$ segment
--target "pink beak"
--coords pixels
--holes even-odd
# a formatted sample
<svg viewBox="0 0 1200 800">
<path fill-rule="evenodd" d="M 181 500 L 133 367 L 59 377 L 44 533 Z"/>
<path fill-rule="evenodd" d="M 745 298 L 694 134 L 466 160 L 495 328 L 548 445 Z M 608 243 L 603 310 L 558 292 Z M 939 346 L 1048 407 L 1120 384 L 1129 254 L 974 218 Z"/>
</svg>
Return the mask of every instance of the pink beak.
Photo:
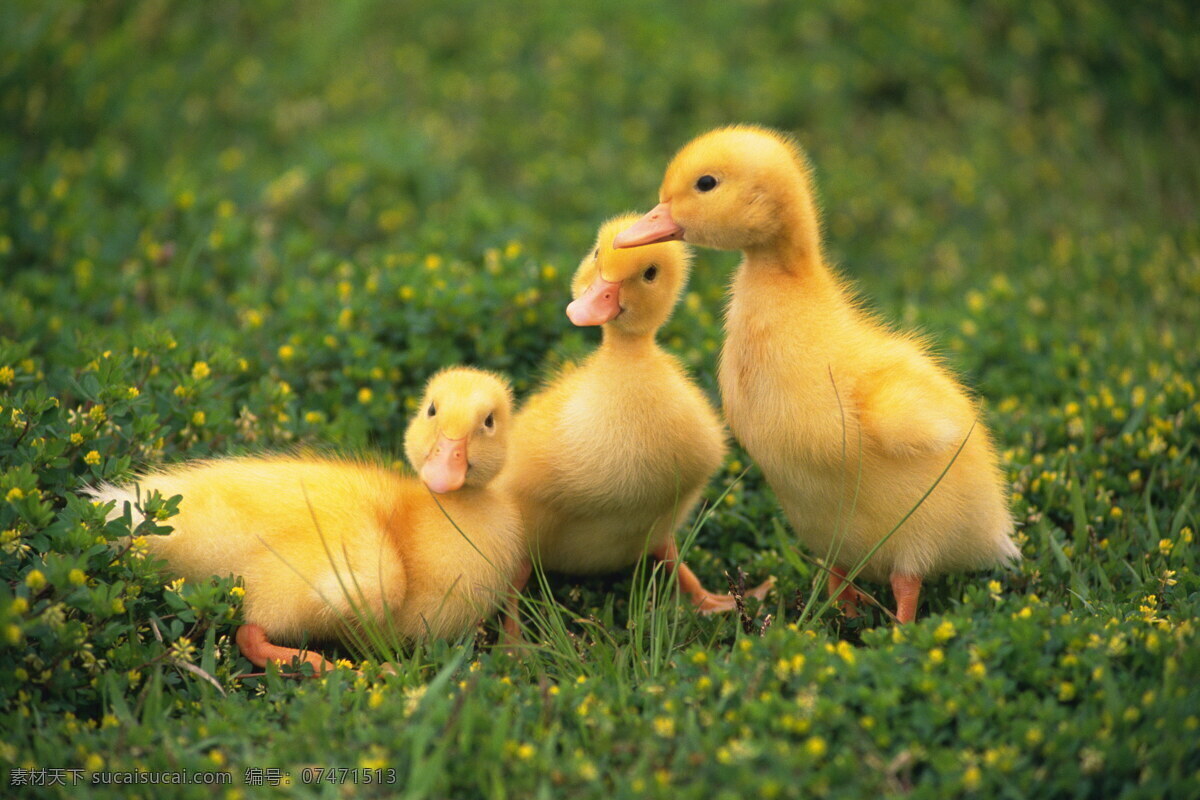
<svg viewBox="0 0 1200 800">
<path fill-rule="evenodd" d="M 617 316 L 621 312 L 620 301 L 620 282 L 609 282 L 598 275 L 589 288 L 566 307 L 566 314 L 575 326 L 588 326 L 603 325 Z"/>
<path fill-rule="evenodd" d="M 467 455 L 467 438 L 450 439 L 443 435 L 439 435 L 438 441 L 420 471 L 420 478 L 431 491 L 440 494 L 456 491 L 464 485 L 468 466 Z"/>
<path fill-rule="evenodd" d="M 668 241 L 684 239 L 684 231 L 672 217 L 669 203 L 664 202 L 659 204 L 631 226 L 620 233 L 613 240 L 613 248 L 628 248 Z"/>
</svg>

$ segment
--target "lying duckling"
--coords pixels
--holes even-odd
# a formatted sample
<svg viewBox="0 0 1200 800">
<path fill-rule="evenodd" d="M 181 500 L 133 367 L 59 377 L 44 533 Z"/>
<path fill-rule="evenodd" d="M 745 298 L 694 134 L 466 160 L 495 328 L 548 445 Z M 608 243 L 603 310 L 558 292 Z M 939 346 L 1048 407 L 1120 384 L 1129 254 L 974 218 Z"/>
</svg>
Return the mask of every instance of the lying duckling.
<svg viewBox="0 0 1200 800">
<path fill-rule="evenodd" d="M 688 275 L 689 255 L 683 244 L 669 243 L 626 253 L 612 250 L 613 235 L 634 221 L 631 215 L 610 220 L 601 228 L 594 250 L 581 262 L 573 281 L 574 299 L 566 313 L 577 326 L 603 325 L 603 344 L 581 366 L 560 375 L 525 404 L 514 422 L 512 456 L 500 482 L 519 503 L 531 549 L 547 570 L 578 574 L 608 572 L 632 565 L 647 552 L 677 571 L 680 586 L 703 612 L 724 611 L 736 607 L 732 596 L 709 593 L 678 556 L 674 533 L 699 500 L 705 484 L 719 466 L 725 452 L 725 434 L 714 410 L 675 358 L 658 347 L 654 336 L 670 315 Z M 749 593 L 761 599 L 770 586 L 769 582 Z"/>
<path fill-rule="evenodd" d="M 410 639 L 459 637 L 492 612 L 509 591 L 526 555 L 516 504 L 489 484 L 505 464 L 512 395 L 506 381 L 489 373 L 461 367 L 439 372 L 429 381 L 422 404 L 405 433 L 406 454 L 420 481 L 370 463 L 317 457 L 273 456 L 220 459 L 165 467 L 122 487 L 103 485 L 89 492 L 97 501 L 116 501 L 112 516 L 122 515 L 125 502 L 136 503 L 139 495 L 156 489 L 165 497 L 183 495 L 171 535 L 149 538 L 150 553 L 166 560 L 171 571 L 191 581 L 236 574 L 244 580 L 244 625 L 236 636 L 243 653 L 258 666 L 299 656 L 321 671 L 328 664 L 318 655 L 271 644 L 271 640 L 335 639 L 354 627 L 356 615 L 370 615 L 378 626 Z"/>
<path fill-rule="evenodd" d="M 861 309 L 846 286 L 824 262 L 808 165 L 792 141 L 765 129 L 740 125 L 707 133 L 680 150 L 666 171 L 658 206 L 616 238 L 617 248 L 636 247 L 678 239 L 714 248 L 743 250 L 745 257 L 732 282 L 719 378 L 726 415 L 734 434 L 761 467 L 799 537 L 819 555 L 828 554 L 836 567 L 829 588 L 837 592 L 846 573 L 880 546 L 860 572 L 868 580 L 891 579 L 901 623 L 914 619 L 922 578 L 946 572 L 983 568 L 1019 557 L 996 452 L 974 404 L 963 388 L 916 337 L 895 332 Z M 936 483 L 936 488 L 889 539 L 883 539 Z M 846 586 L 844 600 L 853 601 L 853 589 Z"/>
</svg>

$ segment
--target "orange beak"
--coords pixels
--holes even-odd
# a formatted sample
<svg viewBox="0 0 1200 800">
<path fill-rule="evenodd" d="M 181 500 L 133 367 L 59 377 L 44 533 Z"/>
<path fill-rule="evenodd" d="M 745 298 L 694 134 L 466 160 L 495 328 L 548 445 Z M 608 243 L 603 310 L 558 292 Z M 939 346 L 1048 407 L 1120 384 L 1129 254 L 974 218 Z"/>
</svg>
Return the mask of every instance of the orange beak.
<svg viewBox="0 0 1200 800">
<path fill-rule="evenodd" d="M 668 241 L 684 239 L 684 231 L 672 217 L 669 203 L 664 202 L 659 204 L 630 227 L 618 234 L 613 241 L 614 248 L 630 248 Z"/>
<path fill-rule="evenodd" d="M 566 314 L 575 326 L 588 326 L 603 325 L 617 316 L 622 311 L 619 303 L 621 282 L 609 282 L 598 275 L 587 290 L 567 306 Z"/>
<path fill-rule="evenodd" d="M 456 491 L 464 485 L 468 466 L 467 455 L 467 438 L 452 439 L 440 434 L 438 440 L 420 471 L 420 478 L 431 491 L 440 494 Z"/>
</svg>

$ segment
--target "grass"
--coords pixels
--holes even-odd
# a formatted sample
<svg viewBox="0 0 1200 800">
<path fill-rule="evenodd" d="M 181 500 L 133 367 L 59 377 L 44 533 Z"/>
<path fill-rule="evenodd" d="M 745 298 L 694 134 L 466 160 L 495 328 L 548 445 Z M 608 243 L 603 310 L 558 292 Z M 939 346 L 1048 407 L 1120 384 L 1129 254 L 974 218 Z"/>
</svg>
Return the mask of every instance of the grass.
<svg viewBox="0 0 1200 800">
<path fill-rule="evenodd" d="M 1074 2 L 1030 10 L 1017 2 L 897 4 L 528 4 L 518 13 L 496 4 L 273 3 L 53 2 L 9 2 L 0 16 L 0 380 L 0 779 L 7 786 L 26 769 L 136 770 L 229 770 L 228 797 L 249 795 L 248 767 L 289 772 L 277 795 L 341 796 L 352 776 L 312 768 L 395 769 L 395 786 L 357 786 L 365 795 L 699 797 L 848 795 L 1178 797 L 1200 778 L 1197 512 L 1200 351 L 1200 165 L 1194 92 L 1200 36 L 1183 2 L 1131 8 Z M 570 275 L 603 218 L 650 206 L 669 154 L 698 131 L 736 120 L 794 131 L 815 164 L 828 251 L 885 319 L 925 332 L 983 400 L 1008 473 L 1023 560 L 1016 570 L 944 578 L 927 586 L 917 624 L 897 629 L 881 610 L 847 621 L 823 600 L 821 555 L 798 550 L 760 473 L 735 449 L 686 532 L 689 563 L 710 587 L 740 566 L 752 580 L 777 575 L 776 593 L 746 618 L 697 618 L 653 564 L 603 579 L 538 576 L 523 609 L 532 649 L 521 659 L 493 646 L 494 624 L 470 640 L 390 650 L 384 630 L 362 643 L 395 663 L 304 682 L 252 670 L 233 645 L 241 591 L 232 581 L 174 583 L 135 555 L 170 525 L 171 498 L 146 498 L 143 514 L 108 523 L 77 491 L 159 461 L 314 445 L 401 459 L 403 425 L 430 373 L 460 361 L 507 372 L 524 396 L 549 369 L 594 347 L 594 333 L 570 328 L 563 315 Z M 663 340 L 713 396 L 724 289 L 735 256 L 705 251 Z M 155 795 L 162 789 L 95 785 L 96 796 Z M 77 797 L 80 787 L 11 790 Z"/>
</svg>

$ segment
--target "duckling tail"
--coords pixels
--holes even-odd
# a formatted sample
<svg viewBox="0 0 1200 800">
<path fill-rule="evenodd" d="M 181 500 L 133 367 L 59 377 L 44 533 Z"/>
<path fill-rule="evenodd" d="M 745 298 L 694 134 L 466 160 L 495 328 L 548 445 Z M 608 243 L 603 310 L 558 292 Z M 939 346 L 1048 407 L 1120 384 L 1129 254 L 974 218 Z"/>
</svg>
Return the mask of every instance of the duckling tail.
<svg viewBox="0 0 1200 800">
<path fill-rule="evenodd" d="M 125 504 L 128 503 L 136 518 L 136 508 L 140 501 L 136 489 L 136 484 L 132 484 L 122 487 L 109 483 L 104 483 L 83 488 L 79 493 L 89 498 L 94 502 L 105 503 L 115 500 L 115 504 L 106 517 L 110 520 L 120 518 L 124 513 Z"/>
</svg>

